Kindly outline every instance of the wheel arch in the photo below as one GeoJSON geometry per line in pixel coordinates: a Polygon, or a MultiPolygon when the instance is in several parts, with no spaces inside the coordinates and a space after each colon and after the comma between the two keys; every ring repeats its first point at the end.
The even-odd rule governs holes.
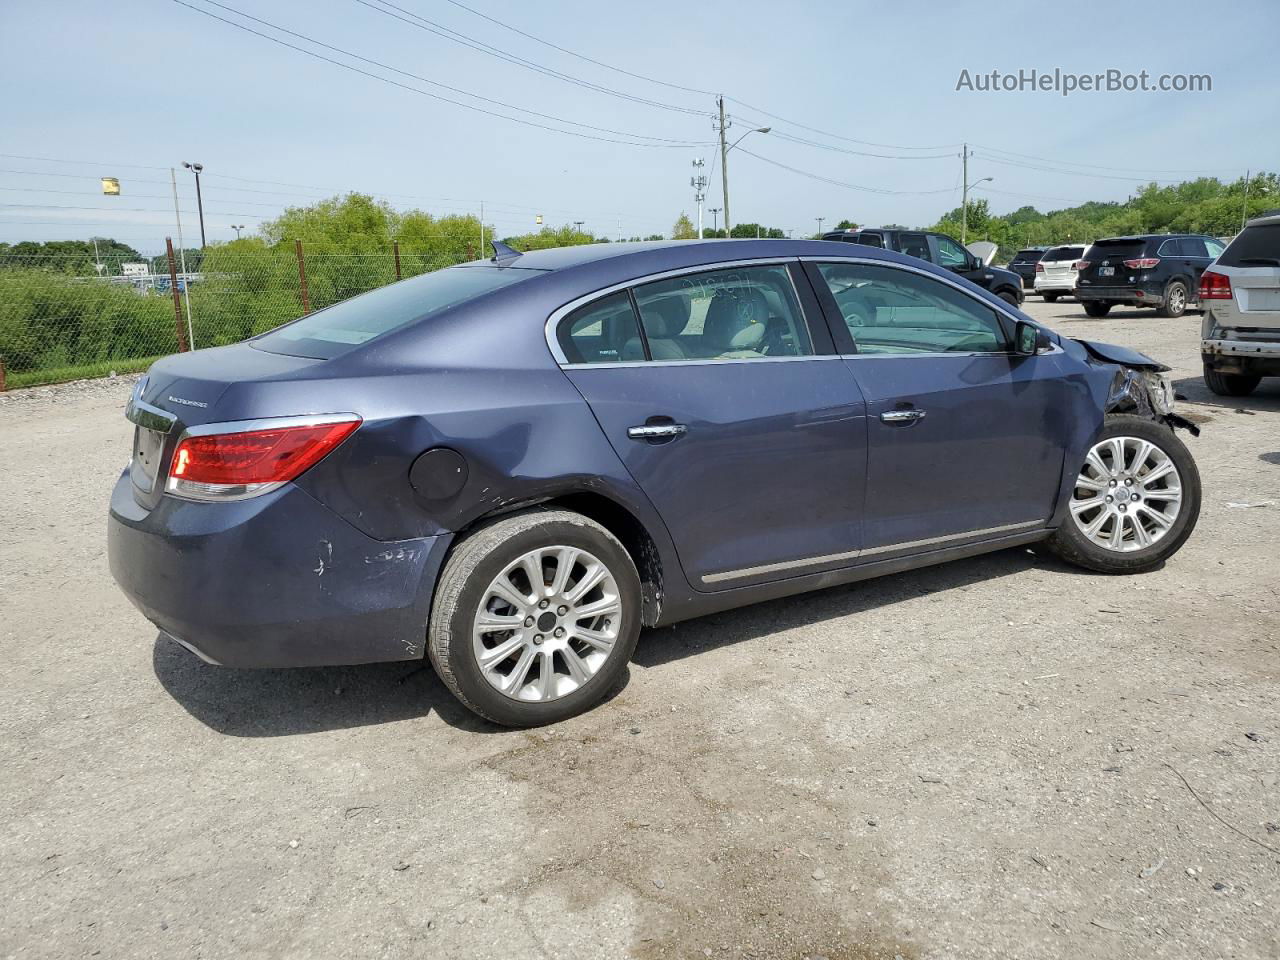
{"type": "Polygon", "coordinates": [[[661,615],[664,596],[664,562],[656,540],[647,527],[630,508],[607,494],[594,490],[571,489],[559,493],[530,498],[505,504],[480,515],[456,532],[450,552],[479,529],[501,518],[538,509],[557,508],[576,512],[598,523],[618,539],[635,564],[641,585],[641,621],[646,628],[656,625],[661,615]]]}

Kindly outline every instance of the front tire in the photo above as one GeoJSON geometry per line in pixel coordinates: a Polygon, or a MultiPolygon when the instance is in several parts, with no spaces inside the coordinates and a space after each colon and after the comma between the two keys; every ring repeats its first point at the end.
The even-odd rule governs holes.
{"type": "Polygon", "coordinates": [[[1106,302],[1091,300],[1086,300],[1081,302],[1085,312],[1089,317],[1098,318],[1106,317],[1110,311],[1112,304],[1106,302]]]}
{"type": "Polygon", "coordinates": [[[1251,394],[1259,384],[1262,377],[1254,375],[1222,373],[1206,364],[1204,368],[1204,378],[1206,385],[1212,393],[1221,396],[1239,397],[1251,394]]]}
{"type": "Polygon", "coordinates": [[[495,723],[515,727],[531,727],[565,720],[599,703],[624,675],[640,632],[641,588],[635,565],[624,547],[608,530],[583,515],[563,510],[538,509],[501,518],[478,529],[454,548],[439,578],[428,630],[428,652],[435,670],[450,691],[469,709],[495,723]]]}
{"type": "Polygon", "coordinates": [[[1006,290],[1003,290],[996,294],[1001,299],[1015,308],[1021,307],[1017,295],[1006,290]]]}
{"type": "Polygon", "coordinates": [[[1171,429],[1146,418],[1125,414],[1107,417],[1102,430],[1087,454],[1069,499],[1067,515],[1047,543],[1050,549],[1065,561],[1090,570],[1111,574],[1141,573],[1158,567],[1179,550],[1196,526],[1202,499],[1199,472],[1189,451],[1171,429]]]}

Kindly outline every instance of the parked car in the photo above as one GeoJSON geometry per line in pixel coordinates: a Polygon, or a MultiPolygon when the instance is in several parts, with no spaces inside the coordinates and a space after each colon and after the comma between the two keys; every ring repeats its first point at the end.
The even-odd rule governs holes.
{"type": "Polygon", "coordinates": [[[211,663],[247,668],[430,659],[442,681],[470,709],[501,724],[529,726],[559,720],[594,705],[621,680],[642,628],[1004,548],[1042,543],[1072,564],[1113,574],[1150,570],[1174,554],[1193,530],[1201,502],[1196,463],[1171,428],[1179,424],[1165,367],[1134,350],[1068,338],[1038,325],[999,298],[937,266],[883,249],[809,241],[733,240],[578,246],[519,254],[495,243],[495,258],[441,270],[368,292],[241,343],[172,356],[155,362],[128,402],[134,454],[111,494],[108,541],[111,572],[126,594],[164,634],[211,663]]]}
{"type": "Polygon", "coordinates": [[[1035,266],[1034,288],[1046,302],[1053,303],[1061,296],[1073,294],[1078,275],[1076,263],[1085,257],[1086,246],[1077,245],[1065,245],[1051,248],[1045,252],[1035,266]]]}
{"type": "Polygon", "coordinates": [[[1263,376],[1280,376],[1280,212],[1251,220],[1200,278],[1199,299],[1204,309],[1202,319],[1202,357],[1205,383],[1213,393],[1225,396],[1244,396],[1255,390],[1263,376]]]}
{"type": "Polygon", "coordinates": [[[1048,248],[1042,247],[1031,247],[1018,251],[1008,264],[1008,269],[1017,274],[1021,278],[1023,287],[1032,287],[1035,279],[1036,266],[1048,248]]]}
{"type": "Polygon", "coordinates": [[[853,243],[895,251],[926,261],[953,272],[991,292],[1013,306],[1020,306],[1024,299],[1022,278],[1012,271],[986,264],[952,237],[944,234],[924,231],[911,231],[894,228],[829,231],[823,234],[823,240],[853,243]]]}
{"type": "Polygon", "coordinates": [[[1156,308],[1159,316],[1179,318],[1196,301],[1200,276],[1211,261],[1222,253],[1224,247],[1217,239],[1199,235],[1168,234],[1118,237],[1095,241],[1089,249],[1088,256],[1077,263],[1078,277],[1074,293],[1090,317],[1104,317],[1115,304],[1156,308]]]}

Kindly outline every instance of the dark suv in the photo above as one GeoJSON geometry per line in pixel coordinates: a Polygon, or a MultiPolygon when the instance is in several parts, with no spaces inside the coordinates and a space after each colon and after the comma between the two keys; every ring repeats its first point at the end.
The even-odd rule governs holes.
{"type": "Polygon", "coordinates": [[[1033,287],[1036,273],[1036,266],[1048,248],[1044,247],[1033,247],[1020,250],[1011,260],[1008,265],[1008,269],[1019,275],[1025,288],[1033,287]]]}
{"type": "Polygon", "coordinates": [[[855,243],[891,250],[924,260],[951,271],[984,288],[1014,306],[1020,306],[1023,301],[1023,281],[1018,274],[1003,268],[986,266],[955,239],[945,234],[892,228],[828,231],[821,236],[823,240],[855,243]]]}
{"type": "Polygon", "coordinates": [[[1115,304],[1156,308],[1158,316],[1179,317],[1196,301],[1200,275],[1225,248],[1217,239],[1200,235],[1163,234],[1111,238],[1095,241],[1083,260],[1078,262],[1078,274],[1074,294],[1090,317],[1104,317],[1115,304]]]}

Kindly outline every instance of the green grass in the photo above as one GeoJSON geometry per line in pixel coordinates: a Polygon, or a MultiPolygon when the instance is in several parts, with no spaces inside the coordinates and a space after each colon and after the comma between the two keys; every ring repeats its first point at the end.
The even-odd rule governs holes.
{"type": "Polygon", "coordinates": [[[112,371],[121,374],[145,371],[159,356],[145,358],[123,359],[104,361],[87,364],[66,366],[16,372],[8,372],[6,376],[6,389],[11,390],[33,386],[60,383],[75,380],[107,377],[112,371]]]}

